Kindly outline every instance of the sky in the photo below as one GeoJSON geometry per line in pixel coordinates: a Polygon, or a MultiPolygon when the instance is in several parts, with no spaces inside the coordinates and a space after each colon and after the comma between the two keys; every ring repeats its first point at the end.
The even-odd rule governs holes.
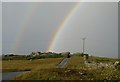
{"type": "Polygon", "coordinates": [[[41,52],[47,52],[55,36],[58,29],[58,28],[62,28],[59,32],[55,41],[54,39],[53,46],[52,45],[51,48],[53,52],[64,52],[69,51],[72,53],[78,52],[82,52],[82,48],[83,42],[82,38],[86,37],[85,44],[85,53],[96,56],[113,57],[118,57],[118,3],[116,2],[79,2],[81,3],[73,2],[23,2],[6,2],[2,3],[2,53],[4,54],[8,53],[23,54],[29,54],[32,52],[40,51],[41,52]]]}

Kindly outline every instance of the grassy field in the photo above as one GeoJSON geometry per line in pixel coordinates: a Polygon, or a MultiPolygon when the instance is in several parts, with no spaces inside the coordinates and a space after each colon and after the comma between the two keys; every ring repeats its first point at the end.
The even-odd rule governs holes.
{"type": "Polygon", "coordinates": [[[84,62],[83,57],[77,56],[72,56],[70,59],[70,60],[66,66],[65,65],[66,68],[75,69],[81,69],[85,68],[85,66],[84,62]]]}
{"type": "Polygon", "coordinates": [[[32,60],[3,60],[2,63],[2,71],[5,72],[21,71],[29,71],[37,69],[42,69],[53,68],[63,59],[61,58],[48,58],[46,59],[37,59],[30,61],[32,60]]]}
{"type": "Polygon", "coordinates": [[[2,60],[0,58],[0,72],[2,72],[2,60]]]}
{"type": "MultiPolygon", "coordinates": [[[[26,73],[23,75],[18,76],[13,79],[14,80],[120,80],[120,69],[117,69],[113,67],[102,67],[98,68],[94,66],[88,67],[84,62],[83,57],[79,56],[72,56],[67,64],[64,68],[56,68],[56,65],[63,59],[61,58],[55,58],[35,60],[32,61],[28,60],[17,60],[7,61],[3,61],[3,68],[12,69],[19,71],[20,70],[31,70],[30,72],[26,73]],[[13,63],[14,62],[16,63],[13,63]]],[[[104,58],[96,57],[90,56],[92,57],[89,57],[88,61],[91,62],[90,64],[92,65],[92,62],[97,63],[94,65],[102,63],[104,65],[108,64],[112,65],[115,61],[120,61],[120,59],[108,58],[104,58]]],[[[6,71],[8,70],[4,69],[2,70],[6,71]]]]}
{"type": "MultiPolygon", "coordinates": [[[[106,67],[107,68],[103,67],[99,68],[95,67],[95,65],[90,67],[87,67],[84,62],[83,59],[83,57],[77,56],[73,56],[70,61],[67,65],[66,68],[74,69],[75,70],[79,71],[79,73],[82,73],[78,75],[81,76],[80,75],[84,77],[79,77],[78,79],[87,80],[105,80],[103,79],[112,80],[120,80],[120,69],[118,69],[108,66],[108,68],[106,67]]],[[[88,61],[90,62],[94,62],[98,64],[103,63],[101,64],[106,65],[110,63],[111,63],[111,65],[116,61],[120,61],[120,59],[108,58],[93,57],[89,57],[88,61]]],[[[74,79],[74,76],[73,77],[74,79]]]]}

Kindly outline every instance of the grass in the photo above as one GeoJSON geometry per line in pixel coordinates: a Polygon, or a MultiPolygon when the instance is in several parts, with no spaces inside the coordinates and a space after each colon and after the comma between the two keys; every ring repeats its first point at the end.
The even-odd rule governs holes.
{"type": "Polygon", "coordinates": [[[14,80],[106,80],[104,79],[109,80],[120,80],[120,75],[119,71],[111,70],[113,71],[109,70],[90,70],[80,69],[76,69],[60,68],[55,68],[51,69],[41,69],[32,71],[23,75],[18,76],[13,79],[14,80]],[[82,73],[84,74],[81,74],[82,73]]]}
{"type": "MultiPolygon", "coordinates": [[[[18,77],[13,78],[13,80],[120,80],[120,69],[110,68],[98,68],[94,69],[86,66],[84,63],[83,57],[79,56],[72,56],[67,64],[64,68],[56,68],[56,65],[63,59],[61,58],[55,58],[43,59],[30,61],[28,60],[21,60],[23,61],[19,60],[15,61],[16,60],[8,61],[3,61],[3,65],[4,67],[2,68],[6,68],[10,69],[9,68],[13,69],[20,70],[30,69],[31,71],[26,73],[22,75],[16,76],[18,77]],[[12,62],[17,62],[15,63],[12,62]],[[16,67],[14,66],[17,65],[16,67]]],[[[119,61],[120,59],[107,58],[103,58],[90,56],[88,60],[88,61],[92,62],[93,61],[97,63],[103,62],[101,63],[107,63],[112,62],[112,63],[116,61],[119,61]]]]}
{"type": "Polygon", "coordinates": [[[2,72],[2,60],[0,58],[0,72],[2,72]]]}
{"type": "Polygon", "coordinates": [[[105,61],[105,63],[110,62],[114,63],[116,61],[120,61],[120,59],[115,58],[111,58],[99,57],[90,56],[89,59],[89,61],[102,62],[104,63],[105,61]]]}
{"type": "MultiPolygon", "coordinates": [[[[78,70],[83,70],[84,71],[86,75],[85,75],[86,78],[81,78],[81,79],[86,80],[86,79],[87,78],[87,79],[98,80],[105,80],[103,79],[112,80],[120,80],[120,69],[110,68],[99,68],[95,69],[85,66],[83,59],[83,57],[77,56],[73,56],[70,61],[67,65],[66,68],[68,68],[78,70]]],[[[100,64],[100,62],[105,63],[109,63],[110,62],[114,63],[116,61],[120,61],[120,59],[108,58],[93,57],[89,57],[88,61],[92,62],[93,61],[97,63],[99,62],[100,64]]]]}
{"type": "Polygon", "coordinates": [[[9,60],[11,61],[7,60],[3,60],[2,63],[2,71],[5,72],[21,71],[28,71],[36,69],[40,68],[39,69],[53,68],[63,59],[61,58],[48,58],[46,59],[36,59],[31,61],[29,60],[9,60]]]}
{"type": "Polygon", "coordinates": [[[85,65],[82,57],[78,56],[72,56],[70,59],[70,60],[65,67],[67,68],[74,69],[78,68],[81,69],[85,68],[85,65]]]}
{"type": "MultiPolygon", "coordinates": [[[[78,80],[83,79],[81,78],[87,79],[87,78],[79,74],[79,72],[82,72],[84,70],[70,69],[70,72],[69,69],[65,68],[54,68],[52,69],[43,69],[35,70],[31,72],[25,74],[17,77],[13,79],[16,80],[78,80]]],[[[92,77],[90,73],[89,72],[89,77],[92,77]]]]}

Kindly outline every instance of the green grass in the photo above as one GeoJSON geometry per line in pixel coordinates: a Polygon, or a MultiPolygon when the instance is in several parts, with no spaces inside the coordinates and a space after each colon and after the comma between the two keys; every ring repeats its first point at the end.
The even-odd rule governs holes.
{"type": "Polygon", "coordinates": [[[0,58],[0,72],[2,72],[2,60],[0,58]]]}
{"type": "MultiPolygon", "coordinates": [[[[71,61],[67,64],[66,68],[75,69],[80,70],[84,70],[85,71],[87,75],[85,76],[87,78],[85,78],[83,78],[84,80],[88,79],[101,80],[107,79],[108,80],[112,80],[110,79],[115,80],[120,80],[120,70],[119,69],[111,68],[95,68],[97,69],[90,68],[86,66],[85,65],[83,59],[83,57],[78,56],[74,56],[69,60],[71,61]],[[92,77],[89,77],[89,73],[91,76],[92,77]]],[[[110,62],[114,63],[115,61],[119,61],[120,59],[108,58],[93,57],[89,57],[88,61],[92,62],[93,61],[97,63],[99,62],[100,64],[100,62],[105,63],[109,63],[110,62]]]]}
{"type": "Polygon", "coordinates": [[[89,61],[102,62],[106,62],[104,63],[110,62],[114,63],[116,61],[120,61],[120,59],[115,58],[111,58],[99,57],[90,56],[89,59],[89,61]]]}
{"type": "MultiPolygon", "coordinates": [[[[63,59],[61,58],[54,58],[44,59],[36,60],[36,59],[32,61],[26,60],[20,60],[3,61],[3,68],[7,68],[16,69],[17,71],[20,70],[30,69],[31,71],[26,73],[22,75],[16,76],[18,77],[13,78],[13,80],[120,80],[120,69],[110,68],[97,68],[95,69],[87,67],[84,63],[83,57],[79,56],[72,56],[70,59],[70,60],[64,68],[56,68],[56,65],[63,59]],[[15,67],[16,63],[17,64],[17,66],[15,67]],[[8,66],[12,65],[11,66],[11,67],[8,66]],[[17,62],[15,63],[13,62],[17,62]]],[[[90,56],[88,60],[88,61],[92,62],[93,61],[97,63],[99,62],[106,63],[112,62],[113,64],[115,61],[119,61],[120,59],[108,58],[103,58],[90,56]]]]}
{"type": "Polygon", "coordinates": [[[119,71],[107,70],[90,70],[80,69],[76,69],[60,68],[54,68],[52,69],[41,69],[32,71],[23,75],[18,76],[15,78],[13,79],[16,80],[105,80],[103,79],[112,80],[120,80],[120,75],[119,71]],[[84,73],[86,75],[81,75],[80,73],[84,73]]]}
{"type": "MultiPolygon", "coordinates": [[[[19,76],[13,79],[16,80],[75,80],[84,79],[88,79],[85,77],[80,75],[79,72],[86,72],[83,70],[72,69],[62,68],[55,68],[51,69],[41,69],[32,71],[23,75],[19,76]]],[[[92,77],[90,72],[88,75],[90,77],[92,77]]]]}
{"type": "Polygon", "coordinates": [[[21,71],[28,71],[33,70],[39,68],[40,69],[53,68],[63,59],[61,58],[47,58],[45,59],[36,59],[31,61],[29,60],[9,60],[11,61],[7,60],[3,60],[2,63],[2,71],[5,72],[21,71]]]}
{"type": "Polygon", "coordinates": [[[70,60],[65,67],[68,68],[73,69],[77,69],[75,68],[80,69],[86,68],[85,67],[85,63],[84,65],[83,57],[77,56],[72,56],[70,59],[70,60]]]}

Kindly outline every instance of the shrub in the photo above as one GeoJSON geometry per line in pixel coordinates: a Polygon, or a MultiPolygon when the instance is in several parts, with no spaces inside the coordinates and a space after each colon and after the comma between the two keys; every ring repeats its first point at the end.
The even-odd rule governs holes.
{"type": "Polygon", "coordinates": [[[64,52],[60,54],[67,58],[71,57],[70,56],[70,52],[64,52]]]}

